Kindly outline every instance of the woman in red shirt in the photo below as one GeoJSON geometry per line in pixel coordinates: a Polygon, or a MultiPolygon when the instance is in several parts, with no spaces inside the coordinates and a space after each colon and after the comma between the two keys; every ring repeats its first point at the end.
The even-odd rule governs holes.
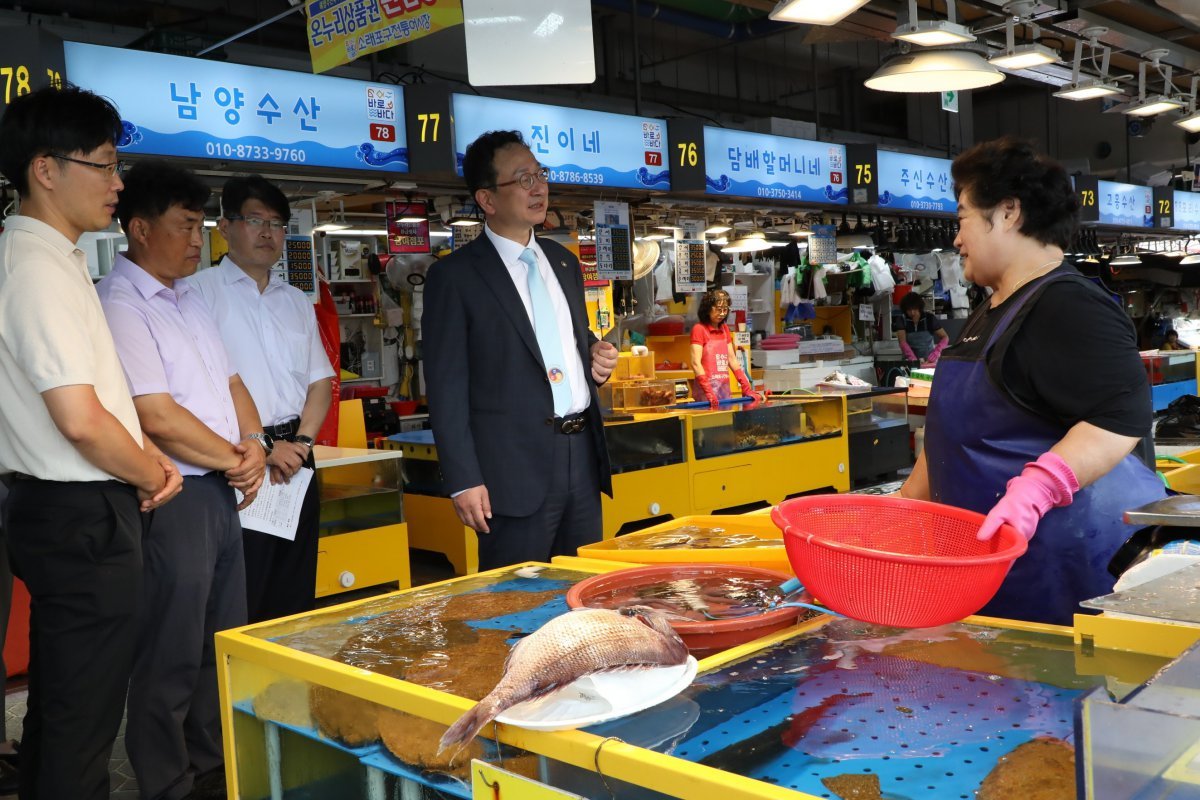
{"type": "Polygon", "coordinates": [[[693,327],[691,335],[692,367],[696,377],[695,381],[698,395],[708,400],[712,408],[718,408],[720,401],[731,398],[729,375],[732,370],[737,380],[743,395],[757,402],[762,400],[762,396],[753,390],[737,356],[729,328],[725,321],[730,311],[730,295],[724,290],[716,289],[705,294],[700,303],[698,311],[699,322],[693,327]]]}

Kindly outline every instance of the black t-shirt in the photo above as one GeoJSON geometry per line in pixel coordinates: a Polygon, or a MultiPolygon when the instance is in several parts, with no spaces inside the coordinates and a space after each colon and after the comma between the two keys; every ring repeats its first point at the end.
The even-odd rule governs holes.
{"type": "Polygon", "coordinates": [[[907,335],[921,331],[933,334],[942,329],[942,325],[939,319],[933,314],[928,312],[924,312],[919,320],[915,324],[906,313],[903,318],[904,328],[907,335]]]}
{"type": "Polygon", "coordinates": [[[993,384],[1020,406],[1041,417],[1069,428],[1081,420],[1119,435],[1142,437],[1149,435],[1153,415],[1149,384],[1137,347],[1136,334],[1132,324],[1112,298],[1070,266],[1062,266],[1051,273],[1071,275],[1043,285],[1023,287],[994,310],[986,302],[969,319],[957,341],[945,351],[943,358],[969,358],[978,357],[996,325],[1014,301],[1031,291],[1035,293],[988,355],[988,372],[993,384]]]}

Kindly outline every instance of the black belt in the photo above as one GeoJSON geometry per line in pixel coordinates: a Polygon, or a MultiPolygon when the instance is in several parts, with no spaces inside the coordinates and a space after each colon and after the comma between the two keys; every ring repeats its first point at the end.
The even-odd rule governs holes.
{"type": "Polygon", "coordinates": [[[264,426],[264,431],[273,438],[289,439],[297,434],[300,422],[299,418],[294,418],[277,425],[271,426],[264,426]]]}
{"type": "Polygon", "coordinates": [[[588,421],[587,416],[587,411],[561,417],[546,418],[546,425],[552,425],[555,431],[566,435],[570,435],[580,433],[586,429],[588,421]]]}

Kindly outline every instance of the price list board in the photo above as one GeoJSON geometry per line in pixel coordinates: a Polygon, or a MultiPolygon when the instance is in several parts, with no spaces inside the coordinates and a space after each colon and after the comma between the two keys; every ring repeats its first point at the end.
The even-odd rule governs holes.
{"type": "Polygon", "coordinates": [[[675,290],[680,293],[703,293],[706,289],[706,255],[707,245],[703,239],[682,239],[675,242],[675,290]]]}
{"type": "Polygon", "coordinates": [[[317,284],[312,236],[302,235],[286,235],[282,266],[280,277],[292,286],[302,291],[315,303],[317,296],[317,284]]]}

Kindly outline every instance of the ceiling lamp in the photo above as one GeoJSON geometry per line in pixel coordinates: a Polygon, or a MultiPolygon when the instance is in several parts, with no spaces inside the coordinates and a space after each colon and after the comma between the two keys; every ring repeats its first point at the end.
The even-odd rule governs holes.
{"type": "Polygon", "coordinates": [[[1110,266],[1132,266],[1142,264],[1140,257],[1133,253],[1129,253],[1117,256],[1110,261],[1110,266]]]}
{"type": "MultiPolygon", "coordinates": [[[[313,231],[326,233],[345,230],[351,227],[345,220],[344,201],[339,201],[340,215],[332,212],[329,221],[314,225],[313,231]]],[[[317,219],[315,200],[312,203],[313,219],[317,219]]]]}
{"type": "Polygon", "coordinates": [[[714,224],[705,230],[704,234],[714,236],[726,233],[732,229],[728,224],[714,224]]]}
{"type": "Polygon", "coordinates": [[[1180,260],[1179,265],[1191,265],[1200,264],[1200,254],[1188,254],[1180,260]]]}
{"type": "Polygon", "coordinates": [[[767,241],[765,235],[760,232],[753,232],[738,238],[720,249],[726,253],[739,253],[758,252],[771,249],[773,245],[767,241]]]}
{"type": "Polygon", "coordinates": [[[947,20],[937,20],[919,21],[916,0],[908,0],[908,21],[897,27],[891,36],[895,39],[922,46],[941,46],[975,41],[976,37],[964,26],[957,23],[955,0],[947,0],[947,20]]]}
{"type": "Polygon", "coordinates": [[[1176,97],[1172,96],[1172,67],[1168,64],[1164,69],[1159,62],[1162,56],[1167,55],[1169,51],[1165,49],[1157,49],[1144,52],[1143,57],[1151,59],[1151,65],[1164,78],[1164,94],[1146,96],[1146,71],[1147,63],[1143,60],[1139,65],[1139,87],[1138,98],[1128,108],[1124,109],[1124,113],[1131,116],[1153,116],[1168,111],[1175,110],[1184,106],[1184,102],[1176,97]]]}
{"type": "Polygon", "coordinates": [[[1200,75],[1195,75],[1192,79],[1190,90],[1190,94],[1187,107],[1187,115],[1178,120],[1175,120],[1173,124],[1191,133],[1200,133],[1200,111],[1197,110],[1197,91],[1200,84],[1200,75]]]}
{"type": "Polygon", "coordinates": [[[1109,30],[1101,26],[1084,28],[1080,33],[1088,39],[1086,46],[1090,48],[1092,66],[1098,70],[1100,77],[1081,76],[1082,58],[1085,44],[1082,40],[1076,44],[1073,63],[1072,81],[1053,94],[1057,98],[1079,101],[1088,100],[1122,93],[1120,87],[1107,79],[1111,52],[1110,48],[1099,46],[1099,38],[1109,30]],[[1101,62],[1097,66],[1096,59],[1097,50],[1101,50],[1101,62]]]}
{"type": "Polygon", "coordinates": [[[772,21],[813,24],[818,25],[834,25],[866,4],[869,0],[781,0],[768,15],[772,21]]]}
{"type": "Polygon", "coordinates": [[[1004,81],[1004,75],[982,57],[983,48],[975,45],[960,45],[956,47],[936,48],[906,53],[898,52],[885,59],[881,67],[864,84],[869,88],[881,91],[912,93],[954,91],[961,91],[985,87],[1004,81]]]}
{"type": "Polygon", "coordinates": [[[1032,43],[1015,46],[1015,25],[1021,23],[1023,17],[1031,13],[1036,4],[1033,0],[1016,0],[1005,5],[1004,10],[1008,16],[1006,23],[1006,47],[1004,52],[989,58],[989,63],[999,68],[1016,71],[1058,62],[1058,54],[1053,50],[1036,42],[1040,33],[1038,26],[1029,22],[1032,43]]]}

